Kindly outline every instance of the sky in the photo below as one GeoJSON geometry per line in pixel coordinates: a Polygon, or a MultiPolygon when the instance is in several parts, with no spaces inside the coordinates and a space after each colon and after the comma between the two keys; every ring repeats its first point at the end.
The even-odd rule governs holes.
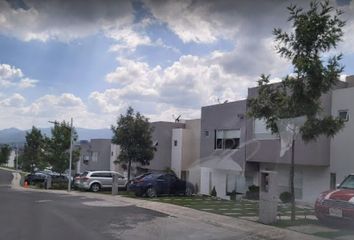
{"type": "MultiPolygon", "coordinates": [[[[172,121],[180,114],[182,119],[200,118],[200,110],[202,106],[243,99],[247,96],[247,88],[256,86],[261,73],[270,74],[273,81],[278,81],[287,74],[291,73],[291,64],[276,53],[272,31],[275,26],[291,32],[291,24],[287,21],[288,15],[287,6],[294,4],[307,8],[309,1],[267,0],[240,1],[236,0],[135,0],[131,1],[101,0],[77,0],[73,1],[55,0],[0,0],[0,129],[14,127],[28,130],[31,126],[50,127],[49,121],[68,121],[73,117],[75,127],[94,128],[109,128],[130,105],[152,121],[172,121]]],[[[345,67],[342,77],[354,74],[354,3],[350,0],[332,0],[330,4],[344,11],[342,19],[346,21],[343,40],[331,54],[344,53],[342,63],[345,67]]]]}

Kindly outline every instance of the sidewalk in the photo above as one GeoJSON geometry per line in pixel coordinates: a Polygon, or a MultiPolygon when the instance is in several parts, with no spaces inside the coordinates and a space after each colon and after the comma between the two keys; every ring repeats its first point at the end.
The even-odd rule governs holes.
{"type": "Polygon", "coordinates": [[[204,212],[189,208],[170,204],[130,198],[122,196],[113,196],[104,194],[100,194],[88,192],[69,192],[62,190],[48,190],[25,188],[21,187],[18,180],[20,177],[19,173],[14,173],[13,189],[25,191],[43,192],[84,197],[88,199],[102,200],[95,202],[99,204],[111,204],[117,206],[127,206],[131,205],[167,214],[181,220],[199,222],[230,230],[241,233],[249,239],[257,239],[281,240],[285,239],[290,240],[323,240],[323,238],[312,236],[289,230],[261,224],[240,219],[204,212]]]}

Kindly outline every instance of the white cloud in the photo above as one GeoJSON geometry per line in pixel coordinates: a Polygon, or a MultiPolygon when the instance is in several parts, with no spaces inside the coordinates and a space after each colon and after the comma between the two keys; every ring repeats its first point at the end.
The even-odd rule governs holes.
{"type": "Polygon", "coordinates": [[[17,68],[13,66],[11,66],[7,64],[0,64],[0,78],[3,79],[9,79],[19,78],[23,77],[23,73],[22,73],[21,69],[17,68]]]}
{"type": "Polygon", "coordinates": [[[26,101],[26,99],[21,95],[17,93],[16,93],[11,96],[2,100],[0,100],[0,106],[3,107],[13,107],[17,108],[18,107],[22,107],[26,101]]]}
{"type": "Polygon", "coordinates": [[[22,78],[24,79],[21,79],[18,85],[21,88],[30,88],[35,87],[38,82],[38,80],[31,79],[27,78],[22,78]]]}
{"type": "MultiPolygon", "coordinates": [[[[105,28],[125,25],[132,22],[132,7],[130,2],[126,1],[120,1],[108,0],[103,3],[101,0],[73,1],[66,1],[54,0],[46,1],[26,0],[25,7],[17,6],[12,6],[6,1],[0,1],[0,18],[2,23],[0,29],[2,33],[13,36],[25,41],[35,40],[44,41],[51,39],[55,39],[63,41],[68,41],[72,39],[83,37],[94,34],[102,30],[102,26],[107,27],[105,28]]],[[[17,4],[13,0],[11,4],[17,4]]]]}
{"type": "MultiPolygon", "coordinates": [[[[160,117],[163,120],[171,120],[169,116],[171,112],[180,112],[187,116],[198,116],[201,106],[215,103],[227,100],[231,101],[245,98],[247,93],[247,88],[254,85],[258,77],[254,75],[250,76],[238,75],[237,73],[225,71],[224,67],[216,61],[214,55],[204,58],[190,55],[183,56],[167,68],[163,69],[159,66],[151,67],[145,62],[139,62],[126,59],[119,59],[120,66],[113,72],[107,75],[106,80],[111,83],[113,88],[100,92],[96,91],[91,93],[89,97],[89,105],[91,111],[104,114],[117,114],[121,113],[130,105],[147,115],[156,120],[160,117]],[[118,87],[114,89],[115,83],[118,87]]],[[[223,55],[219,52],[218,59],[223,55]]]]}
{"type": "Polygon", "coordinates": [[[121,28],[114,28],[106,31],[106,35],[111,38],[117,41],[118,41],[118,43],[113,45],[110,47],[110,51],[119,52],[124,50],[128,50],[132,51],[136,49],[136,47],[140,46],[141,45],[150,45],[151,41],[149,37],[138,32],[133,30],[132,26],[127,27],[126,25],[125,27],[121,28]]]}
{"type": "Polygon", "coordinates": [[[6,1],[0,1],[0,33],[5,35],[12,36],[24,41],[36,40],[45,42],[51,40],[56,40],[66,42],[76,39],[82,38],[99,33],[103,33],[107,37],[117,41],[111,46],[111,51],[121,51],[123,50],[134,51],[137,46],[150,44],[149,37],[138,32],[139,28],[146,26],[146,21],[142,25],[134,24],[133,8],[131,2],[127,1],[123,1],[107,0],[103,2],[100,0],[84,0],[68,1],[54,0],[44,1],[28,0],[24,2],[25,6],[20,6],[14,1],[10,3],[6,1]]]}
{"type": "Polygon", "coordinates": [[[27,88],[34,87],[38,81],[39,80],[36,80],[25,77],[21,69],[15,67],[8,64],[0,64],[0,86],[6,88],[10,87],[27,88]]]}

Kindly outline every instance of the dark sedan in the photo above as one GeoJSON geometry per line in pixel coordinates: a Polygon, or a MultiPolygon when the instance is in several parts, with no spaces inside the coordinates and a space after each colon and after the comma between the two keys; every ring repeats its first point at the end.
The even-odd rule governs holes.
{"type": "Polygon", "coordinates": [[[32,173],[27,175],[26,174],[25,181],[27,181],[29,185],[32,185],[38,183],[44,183],[45,179],[48,177],[48,174],[41,172],[34,172],[36,173],[32,173]]]}
{"type": "Polygon", "coordinates": [[[167,173],[152,173],[148,174],[145,174],[134,179],[130,183],[128,187],[129,190],[134,192],[136,196],[142,196],[155,197],[159,195],[167,195],[174,194],[172,195],[182,194],[190,196],[193,192],[193,185],[185,181],[180,179],[173,174],[167,173]]]}

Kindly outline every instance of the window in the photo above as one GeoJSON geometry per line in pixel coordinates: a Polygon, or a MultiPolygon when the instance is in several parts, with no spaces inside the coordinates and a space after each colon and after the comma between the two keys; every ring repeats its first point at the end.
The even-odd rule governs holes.
{"type": "Polygon", "coordinates": [[[92,160],[93,162],[97,162],[98,160],[98,152],[92,152],[92,160]]]}
{"type": "Polygon", "coordinates": [[[174,146],[177,146],[178,145],[178,141],[176,140],[174,140],[174,146]]]}
{"type": "Polygon", "coordinates": [[[204,132],[205,136],[208,137],[209,137],[209,131],[207,130],[205,131],[204,132]]]}
{"type": "Polygon", "coordinates": [[[235,149],[239,147],[240,141],[240,130],[216,130],[215,133],[215,149],[235,149]]]}
{"type": "Polygon", "coordinates": [[[336,173],[330,173],[330,189],[332,190],[336,188],[336,173]]]}
{"type": "Polygon", "coordinates": [[[349,121],[349,115],[348,110],[339,110],[338,113],[338,117],[343,120],[345,121],[349,121]]]}

